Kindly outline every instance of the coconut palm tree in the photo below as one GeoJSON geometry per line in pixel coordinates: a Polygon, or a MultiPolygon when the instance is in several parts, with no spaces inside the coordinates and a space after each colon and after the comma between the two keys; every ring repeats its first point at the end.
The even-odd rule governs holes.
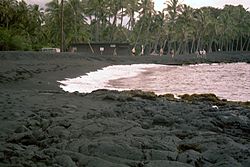
{"type": "Polygon", "coordinates": [[[25,1],[3,0],[0,4],[0,11],[1,15],[0,19],[0,23],[3,34],[0,35],[3,37],[5,36],[4,43],[11,46],[7,46],[7,48],[12,49],[35,49],[35,46],[39,43],[40,43],[39,39],[39,35],[38,33],[41,27],[42,18],[42,14],[38,6],[39,5],[27,5],[25,1]]]}
{"type": "Polygon", "coordinates": [[[87,3],[87,8],[86,13],[89,17],[91,21],[91,25],[92,33],[95,34],[93,40],[97,42],[104,41],[108,34],[107,31],[107,27],[109,24],[110,23],[108,19],[110,15],[110,10],[109,1],[107,0],[88,0],[87,3]]]}
{"type": "Polygon", "coordinates": [[[15,13],[17,12],[15,12],[18,6],[18,4],[17,0],[2,0],[0,3],[0,23],[1,27],[7,27],[5,28],[9,29],[9,27],[14,21],[15,13]]]}
{"type": "Polygon", "coordinates": [[[233,39],[233,42],[236,38],[236,44],[233,44],[233,46],[232,50],[237,50],[238,41],[237,36],[236,22],[235,22],[233,14],[234,7],[230,5],[226,5],[222,11],[219,17],[219,22],[221,27],[221,31],[219,40],[220,50],[230,51],[229,50],[230,43],[233,39]]]}
{"type": "Polygon", "coordinates": [[[191,41],[192,43],[193,35],[195,30],[193,27],[194,20],[193,19],[194,9],[189,6],[183,4],[181,13],[179,16],[176,20],[176,32],[178,36],[179,46],[177,50],[177,53],[188,53],[192,52],[190,48],[188,48],[188,45],[191,41]]]}
{"type": "Polygon", "coordinates": [[[128,3],[127,4],[125,8],[125,12],[124,10],[125,14],[129,17],[128,25],[127,23],[128,27],[127,29],[132,30],[133,30],[136,20],[135,16],[136,14],[139,10],[139,4],[138,0],[126,0],[124,1],[128,3]]]}
{"type": "Polygon", "coordinates": [[[154,9],[154,4],[152,0],[141,0],[139,4],[139,21],[135,24],[137,24],[135,32],[136,39],[135,43],[137,44],[138,42],[143,45],[146,45],[150,43],[152,39],[150,39],[150,34],[149,36],[150,30],[152,25],[153,17],[155,14],[156,13],[154,9]]]}
{"type": "Polygon", "coordinates": [[[165,3],[165,4],[167,7],[162,10],[165,12],[166,12],[167,23],[169,31],[168,38],[168,52],[173,49],[176,50],[177,48],[177,38],[179,37],[175,36],[178,34],[175,32],[176,22],[177,19],[181,13],[182,8],[182,4],[177,0],[167,0],[165,3]]]}
{"type": "Polygon", "coordinates": [[[61,9],[60,5],[59,0],[52,0],[52,1],[46,4],[45,17],[45,28],[47,32],[46,31],[47,37],[47,39],[49,43],[54,44],[54,46],[58,46],[60,45],[61,35],[61,12],[60,14],[61,9]]]}
{"type": "Polygon", "coordinates": [[[65,32],[67,32],[67,37],[66,35],[67,43],[74,42],[74,43],[79,42],[88,41],[88,35],[87,20],[85,16],[84,18],[84,4],[79,0],[68,0],[65,4],[65,32]]]}
{"type": "Polygon", "coordinates": [[[233,8],[234,14],[233,12],[234,18],[234,20],[236,24],[237,38],[238,36],[237,43],[237,49],[241,51],[243,51],[245,41],[247,41],[244,39],[247,39],[247,33],[249,29],[249,23],[246,21],[249,20],[246,9],[241,5],[238,5],[233,8]]]}

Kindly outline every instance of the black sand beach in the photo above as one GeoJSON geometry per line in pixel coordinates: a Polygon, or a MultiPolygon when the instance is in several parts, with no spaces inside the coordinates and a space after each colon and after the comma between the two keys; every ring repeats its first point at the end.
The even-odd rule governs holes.
{"type": "Polygon", "coordinates": [[[180,65],[185,64],[231,62],[250,62],[250,53],[217,53],[209,54],[206,59],[198,59],[193,56],[178,56],[173,59],[167,56],[163,57],[150,56],[140,57],[89,56],[78,54],[66,53],[58,54],[35,52],[0,52],[0,167],[10,166],[17,167],[44,167],[48,166],[57,167],[160,167],[250,167],[250,103],[230,102],[220,100],[214,95],[185,96],[177,101],[172,95],[157,96],[152,93],[147,93],[139,91],[132,91],[122,92],[102,90],[95,91],[90,94],[68,93],[60,89],[57,81],[82,75],[109,65],[120,64],[151,63],[180,65]]]}

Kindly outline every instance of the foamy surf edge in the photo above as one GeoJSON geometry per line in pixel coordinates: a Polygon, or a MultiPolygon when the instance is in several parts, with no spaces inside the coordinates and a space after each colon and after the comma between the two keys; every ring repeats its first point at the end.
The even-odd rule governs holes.
{"type": "Polygon", "coordinates": [[[123,89],[115,88],[111,88],[109,84],[107,83],[111,80],[114,80],[124,78],[134,77],[145,71],[147,70],[145,69],[156,67],[164,66],[166,65],[154,64],[133,64],[129,65],[116,65],[108,66],[93,72],[90,72],[76,78],[65,78],[67,79],[60,81],[56,81],[61,84],[58,86],[65,91],[71,93],[75,92],[84,93],[91,93],[91,92],[99,89],[118,90],[118,91],[131,90],[130,88],[123,89]]]}

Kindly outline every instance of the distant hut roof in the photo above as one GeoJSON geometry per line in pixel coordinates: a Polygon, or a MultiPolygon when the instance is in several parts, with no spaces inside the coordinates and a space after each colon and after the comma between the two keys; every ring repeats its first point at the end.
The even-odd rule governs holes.
{"type": "Polygon", "coordinates": [[[75,43],[71,44],[71,48],[75,48],[73,49],[77,51],[77,52],[81,52],[86,54],[103,55],[129,55],[130,51],[130,47],[131,47],[129,43],[120,43],[114,42],[106,43],[98,42],[96,43],[92,42],[90,43],[75,43]]]}

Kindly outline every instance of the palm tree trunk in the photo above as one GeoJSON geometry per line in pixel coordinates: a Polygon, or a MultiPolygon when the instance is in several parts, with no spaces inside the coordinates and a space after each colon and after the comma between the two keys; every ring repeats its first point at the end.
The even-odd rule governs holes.
{"type": "Polygon", "coordinates": [[[236,47],[236,51],[238,51],[239,39],[240,38],[237,38],[236,47]]]}
{"type": "Polygon", "coordinates": [[[114,19],[112,25],[115,26],[116,26],[117,20],[117,12],[114,16],[114,19]]]}
{"type": "Polygon", "coordinates": [[[233,51],[234,44],[234,40],[231,40],[230,45],[230,51],[233,51]]]}
{"type": "Polygon", "coordinates": [[[248,41],[246,38],[243,45],[243,50],[247,51],[246,45],[248,41]],[[245,48],[245,49],[244,50],[244,48],[245,48]]]}
{"type": "Polygon", "coordinates": [[[176,52],[177,55],[181,53],[182,53],[183,48],[182,50],[183,45],[183,41],[181,41],[176,44],[180,43],[179,44],[178,48],[176,52]]]}
{"type": "Polygon", "coordinates": [[[243,39],[241,38],[243,38],[241,34],[240,41],[240,51],[243,51],[243,39]]]}
{"type": "Polygon", "coordinates": [[[168,42],[168,55],[170,53],[172,45],[172,42],[168,42]]]}
{"type": "Polygon", "coordinates": [[[212,46],[213,42],[213,38],[212,36],[208,47],[208,52],[212,52],[212,46]]]}
{"type": "Polygon", "coordinates": [[[218,44],[215,43],[214,48],[215,48],[215,52],[219,51],[218,50],[218,44]]]}
{"type": "Polygon", "coordinates": [[[233,51],[234,51],[238,50],[235,48],[237,48],[235,39],[233,42],[233,51]]]}
{"type": "Polygon", "coordinates": [[[132,11],[131,22],[131,31],[134,27],[135,21],[134,16],[134,14],[135,16],[134,11],[132,11]]]}
{"type": "Polygon", "coordinates": [[[198,38],[197,46],[196,50],[200,50],[201,37],[198,38]]]}
{"type": "Polygon", "coordinates": [[[167,38],[164,42],[162,47],[160,48],[163,48],[164,51],[167,41],[167,38]]]}
{"type": "Polygon", "coordinates": [[[101,19],[97,18],[97,14],[96,11],[94,16],[95,20],[95,42],[99,42],[99,32],[100,20],[101,19]]]}
{"type": "Polygon", "coordinates": [[[248,43],[247,44],[246,51],[249,51],[250,47],[249,49],[250,45],[250,38],[248,38],[248,43]]]}
{"type": "Polygon", "coordinates": [[[223,49],[224,41],[225,40],[221,40],[220,49],[221,51],[225,51],[223,49]]]}
{"type": "MultiPolygon", "coordinates": [[[[154,47],[154,53],[156,51],[158,46],[159,40],[159,38],[155,40],[154,47]]],[[[151,49],[150,50],[151,52],[151,49]]]]}
{"type": "Polygon", "coordinates": [[[191,53],[194,53],[194,50],[195,38],[193,38],[191,46],[191,53]]]}
{"type": "Polygon", "coordinates": [[[113,33],[110,33],[110,42],[114,41],[113,40],[116,29],[115,29],[117,22],[117,11],[114,15],[114,19],[112,24],[111,31],[113,33]]]}
{"type": "Polygon", "coordinates": [[[229,43],[227,39],[225,46],[226,47],[226,51],[229,51],[229,43]]]}
{"type": "Polygon", "coordinates": [[[124,8],[122,6],[122,8],[121,11],[122,9],[121,14],[121,23],[120,23],[122,27],[123,23],[123,18],[124,8]]]}
{"type": "Polygon", "coordinates": [[[64,5],[64,0],[61,0],[61,48],[60,49],[62,53],[64,50],[64,9],[63,11],[64,5]]]}
{"type": "Polygon", "coordinates": [[[187,54],[189,52],[188,47],[188,40],[185,41],[184,50],[184,54],[187,54]]]}

